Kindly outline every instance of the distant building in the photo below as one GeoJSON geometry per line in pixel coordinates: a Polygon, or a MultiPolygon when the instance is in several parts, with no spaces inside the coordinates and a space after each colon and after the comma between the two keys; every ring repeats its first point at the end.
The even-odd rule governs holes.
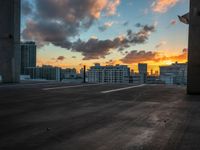
{"type": "Polygon", "coordinates": [[[138,66],[139,74],[147,74],[147,64],[139,63],[138,66]]]}
{"type": "MultiPolygon", "coordinates": [[[[159,79],[159,77],[154,75],[147,75],[145,81],[146,84],[160,84],[161,82],[159,79]]],[[[144,84],[144,82],[141,83],[142,80],[143,82],[144,76],[140,74],[135,74],[131,76],[131,78],[130,83],[137,84],[144,84]]]]}
{"type": "Polygon", "coordinates": [[[136,74],[134,74],[130,77],[133,78],[129,81],[132,81],[130,83],[136,84],[140,84],[141,80],[141,76],[140,75],[135,73],[136,74]]]}
{"type": "Polygon", "coordinates": [[[155,75],[148,75],[146,78],[146,83],[149,84],[160,84],[161,82],[159,79],[159,77],[155,75]]]}
{"type": "Polygon", "coordinates": [[[67,68],[65,69],[61,69],[61,79],[73,79],[77,78],[77,72],[75,68],[71,69],[72,68],[67,68]]]}
{"type": "Polygon", "coordinates": [[[35,42],[22,42],[21,45],[21,74],[24,75],[25,73],[25,68],[30,67],[36,67],[36,46],[35,42]]]}
{"type": "Polygon", "coordinates": [[[147,64],[144,64],[140,63],[139,62],[138,67],[140,77],[140,81],[141,85],[142,83],[146,83],[147,73],[148,75],[147,70],[147,64]]]}
{"type": "Polygon", "coordinates": [[[88,82],[93,83],[129,83],[130,72],[130,68],[129,67],[125,65],[107,66],[102,66],[99,64],[95,64],[95,66],[90,67],[90,68],[87,73],[88,78],[88,82]]]}
{"type": "Polygon", "coordinates": [[[171,85],[175,83],[174,79],[175,77],[176,76],[172,73],[167,73],[165,74],[164,74],[160,76],[160,80],[164,82],[166,84],[170,84],[171,85]]]}
{"type": "Polygon", "coordinates": [[[42,67],[29,67],[25,68],[25,73],[26,75],[30,75],[30,78],[33,79],[38,79],[53,80],[60,81],[61,72],[61,68],[57,67],[55,67],[47,65],[43,65],[42,67]]]}
{"type": "Polygon", "coordinates": [[[179,63],[177,62],[169,66],[160,66],[160,80],[161,80],[167,84],[182,84],[186,85],[187,83],[187,63],[179,63]]]}

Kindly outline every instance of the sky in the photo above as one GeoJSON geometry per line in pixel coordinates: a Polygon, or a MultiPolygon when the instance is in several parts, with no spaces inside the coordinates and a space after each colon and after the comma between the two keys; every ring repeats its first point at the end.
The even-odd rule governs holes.
{"type": "Polygon", "coordinates": [[[75,68],[78,70],[84,66],[85,64],[88,68],[95,63],[99,63],[102,65],[107,65],[124,64],[137,71],[137,63],[148,63],[148,70],[152,70],[157,71],[161,65],[168,65],[174,62],[187,62],[188,26],[179,22],[177,15],[182,15],[189,12],[189,0],[22,0],[21,38],[25,41],[34,40],[37,45],[37,65],[40,66],[44,64],[59,66],[63,68],[75,68]]]}

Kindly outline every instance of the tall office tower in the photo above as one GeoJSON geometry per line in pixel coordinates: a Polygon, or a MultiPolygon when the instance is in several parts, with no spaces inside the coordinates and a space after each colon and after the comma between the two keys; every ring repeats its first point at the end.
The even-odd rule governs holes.
{"type": "Polygon", "coordinates": [[[140,83],[143,83],[141,84],[146,83],[147,73],[147,64],[144,64],[140,63],[139,62],[138,67],[140,78],[140,83]]]}
{"type": "Polygon", "coordinates": [[[189,54],[188,61],[188,85],[187,90],[188,94],[200,94],[200,1],[198,0],[190,0],[190,20],[189,25],[190,23],[189,32],[189,54]]]}
{"type": "Polygon", "coordinates": [[[11,82],[9,83],[19,82],[20,72],[20,0],[0,0],[0,74],[2,77],[2,82],[7,83],[11,82]]]}
{"type": "Polygon", "coordinates": [[[30,67],[36,67],[36,46],[35,42],[24,42],[22,43],[21,44],[21,74],[25,74],[25,68],[30,67]]]}

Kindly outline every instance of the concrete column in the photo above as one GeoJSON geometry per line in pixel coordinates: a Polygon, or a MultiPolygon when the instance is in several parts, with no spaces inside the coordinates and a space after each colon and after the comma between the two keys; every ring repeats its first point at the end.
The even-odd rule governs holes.
{"type": "Polygon", "coordinates": [[[0,75],[2,75],[2,81],[5,83],[12,83],[19,82],[20,76],[20,0],[0,0],[0,75]]]}
{"type": "Polygon", "coordinates": [[[190,0],[190,18],[189,37],[189,47],[188,66],[188,85],[187,90],[188,94],[200,94],[200,0],[190,0]]]}

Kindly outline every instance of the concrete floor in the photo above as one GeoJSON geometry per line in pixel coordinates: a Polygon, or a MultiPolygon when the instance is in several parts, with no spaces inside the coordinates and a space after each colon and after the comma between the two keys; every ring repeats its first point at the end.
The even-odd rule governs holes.
{"type": "Polygon", "coordinates": [[[79,86],[73,87],[69,84],[45,83],[35,85],[31,84],[8,85],[0,85],[0,149],[3,150],[200,150],[200,96],[185,96],[185,87],[157,85],[148,85],[105,94],[100,92],[125,87],[132,85],[88,85],[84,87],[79,86]],[[60,89],[46,89],[58,86],[65,86],[60,89]]]}

